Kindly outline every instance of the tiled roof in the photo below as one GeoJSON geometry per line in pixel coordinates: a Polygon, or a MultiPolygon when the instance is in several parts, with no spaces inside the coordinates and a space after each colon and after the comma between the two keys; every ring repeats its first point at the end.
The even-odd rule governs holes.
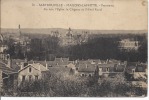
{"type": "Polygon", "coordinates": [[[114,64],[98,64],[98,67],[114,67],[116,65],[114,64]]]}
{"type": "Polygon", "coordinates": [[[17,71],[13,69],[6,66],[7,65],[1,62],[0,63],[0,71],[1,69],[3,73],[8,74],[12,74],[17,73],[17,71]]]}
{"type": "Polygon", "coordinates": [[[116,63],[120,63],[120,61],[114,59],[110,59],[109,62],[116,63]]]}
{"type": "Polygon", "coordinates": [[[127,74],[128,73],[132,73],[132,69],[136,69],[136,66],[127,66],[126,69],[127,74]]]}
{"type": "Polygon", "coordinates": [[[42,61],[34,61],[34,63],[39,63],[43,65],[44,66],[46,66],[46,63],[48,62],[42,61]]]}
{"type": "Polygon", "coordinates": [[[40,71],[46,71],[47,70],[46,67],[39,63],[32,63],[34,64],[29,64],[23,68],[24,69],[19,70],[19,72],[25,69],[26,69],[26,68],[31,66],[40,71]]]}
{"type": "Polygon", "coordinates": [[[129,64],[126,68],[126,72],[131,73],[133,68],[134,70],[135,68],[135,72],[145,72],[146,71],[146,67],[148,66],[144,65],[133,65],[129,66],[129,64]]]}
{"type": "Polygon", "coordinates": [[[115,66],[115,72],[123,72],[125,69],[125,65],[119,65],[115,66]]]}
{"type": "Polygon", "coordinates": [[[94,72],[96,68],[96,66],[91,64],[79,64],[78,71],[81,72],[94,72]]]}
{"type": "Polygon", "coordinates": [[[135,71],[138,72],[145,72],[146,71],[146,67],[148,66],[139,65],[137,66],[135,71]]]}
{"type": "Polygon", "coordinates": [[[81,60],[77,62],[79,63],[77,64],[89,64],[92,63],[87,60],[81,60]]]}
{"type": "Polygon", "coordinates": [[[139,64],[138,62],[129,62],[128,61],[127,66],[135,66],[139,64]]]}
{"type": "Polygon", "coordinates": [[[71,68],[59,67],[49,67],[49,71],[51,74],[62,73],[60,74],[67,72],[65,73],[69,73],[70,69],[71,68]]]}

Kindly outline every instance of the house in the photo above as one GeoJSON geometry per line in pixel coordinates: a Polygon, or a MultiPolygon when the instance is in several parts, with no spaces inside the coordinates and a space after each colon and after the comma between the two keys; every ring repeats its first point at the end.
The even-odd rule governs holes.
{"type": "Polygon", "coordinates": [[[125,72],[126,66],[127,65],[115,65],[114,68],[114,72],[118,72],[120,73],[123,72],[121,73],[125,72]]]}
{"type": "Polygon", "coordinates": [[[71,62],[65,67],[69,68],[76,69],[75,64],[72,62],[71,62]]]}
{"type": "Polygon", "coordinates": [[[92,59],[88,59],[90,60],[86,60],[78,61],[78,62],[75,66],[77,74],[78,72],[80,76],[93,76],[95,72],[96,71],[97,71],[100,77],[105,77],[112,76],[118,74],[124,74],[126,66],[126,64],[125,63],[121,63],[121,62],[116,60],[112,61],[113,60],[108,60],[92,59]]]}
{"type": "Polygon", "coordinates": [[[139,46],[139,41],[132,39],[121,39],[123,40],[119,41],[119,46],[121,50],[138,50],[139,46]]]}
{"type": "Polygon", "coordinates": [[[97,66],[92,64],[78,64],[76,67],[76,71],[78,71],[78,75],[84,77],[90,77],[94,76],[97,66]]]}
{"type": "Polygon", "coordinates": [[[42,78],[42,71],[47,71],[48,70],[48,66],[43,66],[42,64],[38,63],[34,63],[25,65],[24,63],[23,63],[20,70],[18,72],[18,86],[21,82],[28,81],[32,81],[37,80],[42,78]]]}
{"type": "Polygon", "coordinates": [[[131,76],[131,80],[143,80],[141,79],[146,80],[147,80],[147,65],[145,64],[140,64],[136,63],[138,64],[134,63],[131,63],[131,65],[129,64],[126,68],[126,76],[127,74],[130,78],[131,76]]]}
{"type": "Polygon", "coordinates": [[[11,68],[9,64],[6,64],[1,61],[0,62],[0,89],[1,93],[3,91],[9,91],[17,89],[15,87],[17,83],[17,71],[11,68]]]}
{"type": "Polygon", "coordinates": [[[99,72],[99,76],[101,77],[105,76],[103,77],[108,77],[109,75],[109,73],[113,73],[115,70],[114,71],[115,65],[116,64],[98,64],[99,72]]]}

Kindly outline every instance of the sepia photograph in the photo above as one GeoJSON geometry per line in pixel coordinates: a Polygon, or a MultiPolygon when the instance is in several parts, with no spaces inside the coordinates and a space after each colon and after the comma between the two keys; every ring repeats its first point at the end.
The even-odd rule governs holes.
{"type": "Polygon", "coordinates": [[[148,89],[148,36],[147,9],[148,7],[147,0],[103,0],[49,0],[0,0],[1,9],[0,20],[0,93],[0,97],[146,97],[148,89]]]}

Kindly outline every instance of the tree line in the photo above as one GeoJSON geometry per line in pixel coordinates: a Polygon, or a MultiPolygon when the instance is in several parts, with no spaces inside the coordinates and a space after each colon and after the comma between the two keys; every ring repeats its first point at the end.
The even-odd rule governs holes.
{"type": "Polygon", "coordinates": [[[140,45],[138,50],[132,50],[128,51],[122,50],[119,49],[119,42],[121,39],[121,37],[99,37],[89,38],[87,42],[85,43],[75,45],[67,46],[64,47],[59,45],[60,41],[61,42],[59,38],[58,37],[50,36],[42,38],[32,38],[29,45],[28,46],[30,50],[26,52],[26,48],[22,47],[20,43],[19,43],[16,45],[12,44],[14,43],[14,40],[13,39],[9,39],[7,42],[9,48],[6,52],[10,54],[12,58],[20,59],[24,59],[26,57],[30,60],[52,60],[56,57],[68,57],[72,60],[81,59],[112,59],[123,60],[134,62],[140,61],[141,62],[146,62],[147,60],[147,40],[146,36],[142,35],[134,36],[134,38],[138,40],[140,45]]]}

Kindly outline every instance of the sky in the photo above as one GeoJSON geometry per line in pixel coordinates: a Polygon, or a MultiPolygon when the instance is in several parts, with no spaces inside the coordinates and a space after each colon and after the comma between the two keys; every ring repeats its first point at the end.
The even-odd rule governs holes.
{"type": "Polygon", "coordinates": [[[18,28],[19,23],[20,24],[22,28],[67,28],[69,27],[77,29],[87,29],[108,30],[147,30],[147,4],[143,1],[145,0],[91,0],[41,0],[1,0],[1,28],[18,28]],[[110,7],[105,7],[100,11],[78,11],[80,12],[64,11],[59,12],[57,11],[45,11],[44,12],[43,7],[36,6],[34,7],[33,8],[32,3],[36,4],[36,5],[45,3],[48,4],[58,4],[67,3],[71,4],[75,3],[86,4],[97,4],[114,5],[114,7],[108,8],[110,7]]]}

